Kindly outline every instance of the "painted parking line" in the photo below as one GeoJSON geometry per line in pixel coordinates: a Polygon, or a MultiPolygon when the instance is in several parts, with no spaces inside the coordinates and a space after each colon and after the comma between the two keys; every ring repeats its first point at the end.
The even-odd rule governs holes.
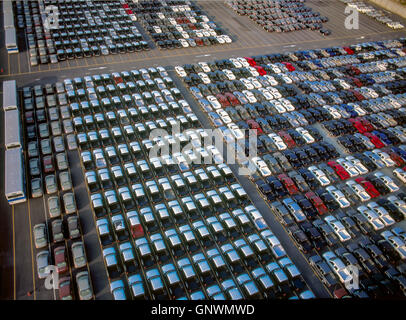
{"type": "Polygon", "coordinates": [[[13,297],[15,301],[16,299],[16,256],[15,251],[16,253],[15,246],[15,213],[14,204],[12,207],[12,220],[13,236],[13,240],[12,238],[13,244],[13,297]]]}
{"type": "Polygon", "coordinates": [[[29,220],[30,238],[31,255],[32,265],[32,269],[33,287],[33,292],[34,300],[36,300],[36,282],[35,273],[35,269],[34,264],[35,266],[34,259],[33,240],[32,231],[31,214],[29,197],[27,197],[27,201],[28,213],[29,220]]]}

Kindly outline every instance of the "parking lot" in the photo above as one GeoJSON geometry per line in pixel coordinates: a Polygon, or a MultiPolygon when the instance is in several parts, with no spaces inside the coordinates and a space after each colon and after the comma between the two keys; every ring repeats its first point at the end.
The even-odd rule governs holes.
{"type": "MultiPolygon", "coordinates": [[[[173,70],[174,65],[225,58],[233,56],[250,56],[262,53],[267,53],[316,48],[360,42],[376,39],[389,39],[404,35],[403,31],[393,31],[362,15],[360,17],[360,29],[353,31],[350,36],[342,24],[344,16],[344,4],[333,2],[309,2],[308,6],[316,6],[318,11],[330,18],[326,26],[334,32],[328,38],[311,31],[300,31],[287,34],[270,34],[262,30],[247,18],[237,16],[221,2],[202,1],[200,6],[217,21],[222,20],[220,25],[232,37],[233,43],[221,46],[178,49],[163,51],[156,49],[146,52],[139,52],[135,54],[121,54],[70,60],[55,64],[42,65],[35,67],[29,66],[28,51],[23,51],[16,55],[7,55],[3,47],[0,53],[2,71],[0,75],[3,79],[16,78],[19,88],[40,84],[53,83],[78,76],[113,72],[160,65],[169,66],[168,70],[173,70]],[[332,9],[336,15],[331,16],[332,9]]],[[[3,218],[2,237],[9,240],[0,242],[8,245],[2,251],[2,258],[6,262],[2,271],[2,283],[7,283],[2,289],[2,296],[12,299],[54,299],[54,292],[44,289],[43,282],[36,278],[34,245],[31,233],[35,224],[44,222],[47,210],[44,199],[31,199],[25,204],[9,208],[2,196],[1,205],[4,212],[11,212],[3,218]]],[[[67,151],[75,196],[82,227],[93,287],[97,299],[110,299],[111,296],[94,218],[87,196],[87,191],[83,176],[78,151],[67,151]]],[[[315,294],[320,297],[331,295],[311,270],[307,261],[289,237],[286,231],[273,216],[267,203],[262,199],[252,183],[243,177],[238,177],[239,183],[243,186],[286,251],[303,274],[305,281],[315,294]]],[[[179,88],[205,128],[211,127],[210,122],[180,83],[179,88]]],[[[322,134],[324,140],[334,142],[324,129],[315,125],[322,134]]],[[[173,72],[169,71],[171,77],[178,83],[173,72]]],[[[149,34],[140,29],[145,37],[149,34]]],[[[342,150],[340,146],[336,145],[338,151],[342,150]]],[[[389,175],[390,171],[382,170],[389,175]]],[[[235,168],[230,166],[235,173],[235,168]]]]}

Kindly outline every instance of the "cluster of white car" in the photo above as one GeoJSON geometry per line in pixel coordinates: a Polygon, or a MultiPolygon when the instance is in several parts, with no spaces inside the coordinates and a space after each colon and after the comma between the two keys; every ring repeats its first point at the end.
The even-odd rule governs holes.
{"type": "MultiPolygon", "coordinates": [[[[182,36],[183,38],[178,39],[182,46],[186,48],[190,46],[190,42],[188,40],[194,37],[202,38],[203,37],[208,37],[212,36],[216,38],[220,44],[231,43],[232,39],[227,35],[217,35],[219,34],[213,29],[217,27],[215,23],[211,21],[206,15],[202,15],[198,16],[188,5],[182,6],[175,6],[171,7],[175,13],[179,11],[184,12],[185,16],[189,19],[190,23],[197,23],[196,17],[204,21],[200,23],[202,27],[201,29],[192,30],[186,31],[175,19],[171,17],[167,17],[162,13],[158,13],[158,18],[162,20],[167,19],[176,29],[182,36]]],[[[157,24],[153,26],[155,33],[163,33],[162,29],[157,24]]]]}
{"type": "Polygon", "coordinates": [[[345,3],[349,6],[349,7],[354,8],[359,12],[360,12],[368,16],[373,18],[379,22],[383,24],[385,24],[389,27],[393,29],[403,29],[404,27],[399,21],[395,21],[388,17],[382,10],[378,10],[362,1],[346,0],[340,0],[345,3]]]}

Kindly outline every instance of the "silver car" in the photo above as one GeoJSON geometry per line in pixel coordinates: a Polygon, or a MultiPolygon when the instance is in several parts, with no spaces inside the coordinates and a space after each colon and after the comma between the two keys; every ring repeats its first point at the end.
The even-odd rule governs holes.
{"type": "Polygon", "coordinates": [[[82,242],[76,242],[74,243],[73,243],[71,248],[74,265],[75,268],[81,268],[85,266],[86,266],[87,262],[85,254],[85,251],[84,246],[82,242]]]}
{"type": "Polygon", "coordinates": [[[46,247],[48,244],[48,242],[46,234],[46,225],[44,224],[38,224],[34,226],[33,230],[35,246],[38,250],[39,249],[46,247]]]}
{"type": "Polygon", "coordinates": [[[61,214],[61,210],[60,206],[59,197],[56,196],[48,198],[48,204],[49,214],[51,218],[59,217],[61,214]]]}
{"type": "Polygon", "coordinates": [[[90,282],[89,275],[87,271],[79,272],[76,276],[76,283],[77,283],[80,300],[89,300],[93,299],[93,293],[90,282]]]}
{"type": "Polygon", "coordinates": [[[47,271],[46,273],[46,268],[49,264],[49,251],[41,251],[36,255],[37,271],[37,272],[39,279],[43,279],[46,278],[49,273],[47,271]]]}
{"type": "Polygon", "coordinates": [[[36,178],[31,180],[31,189],[32,197],[35,198],[41,197],[43,196],[43,192],[41,180],[40,178],[36,178]]]}
{"type": "Polygon", "coordinates": [[[65,211],[66,214],[70,214],[75,213],[77,209],[76,207],[74,195],[74,194],[70,192],[63,195],[63,199],[65,211]]]}

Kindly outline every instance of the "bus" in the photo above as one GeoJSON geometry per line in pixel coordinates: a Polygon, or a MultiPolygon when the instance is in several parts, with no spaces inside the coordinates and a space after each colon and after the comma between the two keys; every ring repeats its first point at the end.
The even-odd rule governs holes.
{"type": "Polygon", "coordinates": [[[4,25],[4,29],[10,29],[15,28],[14,17],[14,16],[11,11],[11,15],[10,12],[4,12],[3,17],[4,25]]]}
{"type": "Polygon", "coordinates": [[[17,44],[16,35],[16,31],[14,27],[12,28],[5,29],[5,38],[6,48],[8,52],[8,54],[18,53],[19,52],[17,44]]]}
{"type": "Polygon", "coordinates": [[[12,109],[5,111],[4,121],[5,135],[5,145],[6,149],[17,148],[22,148],[21,135],[21,128],[20,115],[18,109],[12,109]]]}
{"type": "Polygon", "coordinates": [[[4,111],[10,110],[13,109],[17,109],[17,94],[16,81],[14,80],[10,80],[8,81],[4,81],[3,84],[3,107],[4,111]]]}
{"type": "Polygon", "coordinates": [[[12,148],[14,149],[5,150],[5,195],[7,200],[10,205],[12,205],[26,201],[25,171],[24,164],[22,148],[12,148]]]}

